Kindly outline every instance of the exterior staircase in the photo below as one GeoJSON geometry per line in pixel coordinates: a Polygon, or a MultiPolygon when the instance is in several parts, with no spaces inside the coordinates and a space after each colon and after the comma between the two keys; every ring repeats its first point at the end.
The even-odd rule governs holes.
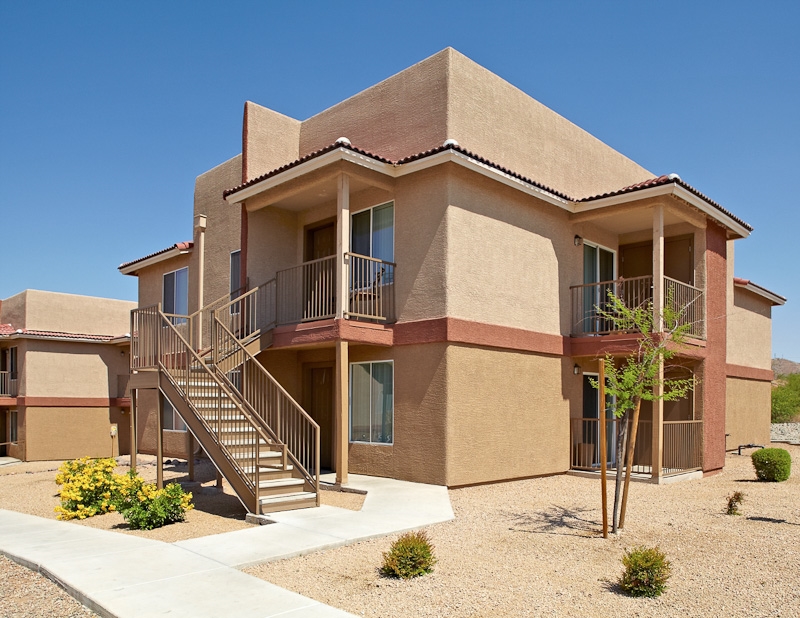
{"type": "Polygon", "coordinates": [[[134,310],[132,316],[131,372],[152,375],[152,387],[158,387],[169,400],[222,475],[226,478],[248,511],[259,514],[319,505],[319,426],[260,364],[250,350],[263,345],[265,330],[253,328],[256,324],[242,299],[258,294],[257,289],[225,305],[218,301],[190,316],[165,315],[158,305],[134,310]]]}

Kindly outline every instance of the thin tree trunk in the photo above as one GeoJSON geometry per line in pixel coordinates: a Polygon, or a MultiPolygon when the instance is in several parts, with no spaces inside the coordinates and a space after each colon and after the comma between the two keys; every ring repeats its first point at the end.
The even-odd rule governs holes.
{"type": "Polygon", "coordinates": [[[614,503],[613,507],[612,522],[612,533],[616,534],[618,530],[619,512],[622,480],[624,465],[624,456],[619,455],[625,451],[625,439],[627,434],[628,416],[627,412],[618,420],[619,428],[617,434],[617,447],[616,451],[617,455],[614,503]]]}
{"type": "Polygon", "coordinates": [[[627,464],[620,516],[619,527],[624,528],[626,508],[629,488],[632,470],[635,447],[638,429],[638,425],[641,403],[641,399],[638,399],[635,406],[627,449],[627,464]]]}

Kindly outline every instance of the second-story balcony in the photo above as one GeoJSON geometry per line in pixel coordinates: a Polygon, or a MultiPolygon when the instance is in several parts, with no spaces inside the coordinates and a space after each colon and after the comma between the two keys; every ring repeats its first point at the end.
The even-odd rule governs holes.
{"type": "MultiPolygon", "coordinates": [[[[574,286],[570,287],[571,295],[572,319],[571,336],[580,337],[628,332],[605,313],[612,311],[608,293],[612,293],[629,308],[646,307],[653,302],[653,277],[649,275],[634,278],[605,281],[574,286]]],[[[700,339],[705,339],[705,300],[703,290],[671,278],[664,277],[663,301],[665,306],[673,310],[677,316],[678,323],[689,325],[688,336],[700,339]]]]}
{"type": "Polygon", "coordinates": [[[274,278],[216,309],[214,313],[239,339],[246,339],[279,326],[331,319],[338,317],[376,323],[392,323],[395,319],[394,312],[395,298],[394,291],[395,263],[353,253],[346,253],[343,268],[338,269],[336,255],[309,261],[277,272],[274,278]],[[337,271],[344,273],[347,288],[338,286],[337,271]],[[339,300],[340,290],[346,290],[345,298],[339,300]]]}
{"type": "Polygon", "coordinates": [[[7,397],[17,397],[17,374],[7,371],[0,371],[0,396],[7,397]]]}

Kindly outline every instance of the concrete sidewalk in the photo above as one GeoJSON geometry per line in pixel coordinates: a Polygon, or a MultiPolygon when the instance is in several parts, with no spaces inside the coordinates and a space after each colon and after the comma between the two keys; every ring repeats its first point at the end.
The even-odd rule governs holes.
{"type": "Polygon", "coordinates": [[[368,491],[363,508],[358,512],[331,507],[280,513],[270,517],[278,523],[170,544],[0,509],[0,553],[58,582],[74,597],[101,615],[122,618],[161,616],[267,618],[280,615],[289,618],[336,618],[352,615],[242,573],[234,568],[302,554],[420,527],[454,518],[446,488],[370,477],[351,476],[351,487],[368,491]]]}
{"type": "MultiPolygon", "coordinates": [[[[174,544],[232,567],[240,567],[296,556],[349,544],[363,540],[392,534],[450,520],[454,517],[446,487],[350,474],[347,487],[368,492],[361,511],[353,511],[329,506],[276,513],[266,516],[277,523],[243,530],[182,541],[174,544]]],[[[333,482],[333,475],[324,475],[320,480],[333,482]]]]}

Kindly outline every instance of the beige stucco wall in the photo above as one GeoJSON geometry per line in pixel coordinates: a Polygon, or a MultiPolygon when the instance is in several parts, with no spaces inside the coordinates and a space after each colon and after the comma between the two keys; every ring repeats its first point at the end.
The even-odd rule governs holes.
{"type": "Polygon", "coordinates": [[[771,303],[767,299],[739,287],[734,287],[733,296],[733,301],[729,306],[729,312],[727,322],[727,363],[732,364],[771,370],[771,303]]]}
{"type": "Polygon", "coordinates": [[[275,277],[276,271],[298,265],[298,226],[296,213],[276,208],[265,208],[248,214],[247,274],[253,288],[275,277]]]}
{"type": "MultiPolygon", "coordinates": [[[[241,181],[242,167],[241,154],[196,177],[194,203],[194,215],[204,215],[208,218],[204,241],[205,247],[203,305],[210,303],[230,292],[230,256],[231,252],[241,249],[241,206],[231,205],[223,200],[223,191],[238,185],[241,181]]],[[[192,251],[190,261],[190,297],[189,302],[190,312],[199,309],[198,297],[199,251],[192,251]]],[[[199,233],[195,230],[195,247],[198,247],[199,233]]]]}
{"type": "Polygon", "coordinates": [[[726,449],[731,450],[743,444],[751,444],[768,445],[770,441],[771,395],[771,382],[740,379],[728,377],[726,381],[726,420],[725,431],[728,435],[726,441],[726,449]]]}
{"type": "Polygon", "coordinates": [[[273,170],[299,157],[299,147],[301,122],[249,101],[245,103],[243,125],[243,145],[245,176],[228,188],[238,185],[240,181],[252,179],[273,170]]]}
{"type": "Polygon", "coordinates": [[[455,50],[448,48],[304,121],[300,133],[300,156],[330,144],[342,136],[348,137],[354,145],[395,160],[441,145],[448,138],[456,139],[464,147],[546,185],[575,197],[582,197],[620,188],[653,177],[651,173],[509,83],[455,50]]]}
{"type": "Polygon", "coordinates": [[[135,302],[70,294],[32,290],[26,290],[2,302],[0,306],[0,323],[11,323],[15,328],[83,334],[112,335],[122,335],[128,332],[130,311],[137,306],[135,302]]]}
{"type": "MultiPolygon", "coordinates": [[[[163,274],[171,272],[189,266],[191,256],[191,252],[189,253],[180,255],[141,269],[138,273],[139,284],[138,287],[138,307],[144,307],[163,302],[163,274]]],[[[189,293],[190,303],[193,294],[192,281],[192,274],[190,271],[189,278],[190,286],[189,293]]]]}
{"type": "MultiPolygon", "coordinates": [[[[158,391],[154,389],[139,389],[138,393],[137,408],[137,441],[138,453],[157,455],[158,409],[158,391]]],[[[163,434],[164,456],[169,457],[174,457],[182,459],[187,459],[187,432],[179,431],[169,431],[165,430],[163,434]]],[[[129,427],[125,430],[130,431],[129,427]]]]}
{"type": "Polygon", "coordinates": [[[126,348],[105,344],[96,344],[38,340],[28,340],[24,357],[20,357],[20,369],[23,375],[23,381],[20,385],[19,396],[38,397],[111,398],[124,396],[124,392],[118,392],[120,384],[119,376],[129,374],[129,360],[126,348]]]}
{"type": "Polygon", "coordinates": [[[110,434],[111,424],[118,424],[118,432],[128,431],[128,414],[123,414],[119,408],[26,407],[24,417],[25,429],[24,436],[26,461],[72,459],[85,456],[96,457],[114,457],[120,454],[120,437],[112,438],[110,434]]]}
{"type": "Polygon", "coordinates": [[[447,484],[453,486],[564,472],[569,469],[569,439],[570,397],[579,402],[581,383],[572,374],[571,359],[452,345],[447,349],[447,484]]]}

